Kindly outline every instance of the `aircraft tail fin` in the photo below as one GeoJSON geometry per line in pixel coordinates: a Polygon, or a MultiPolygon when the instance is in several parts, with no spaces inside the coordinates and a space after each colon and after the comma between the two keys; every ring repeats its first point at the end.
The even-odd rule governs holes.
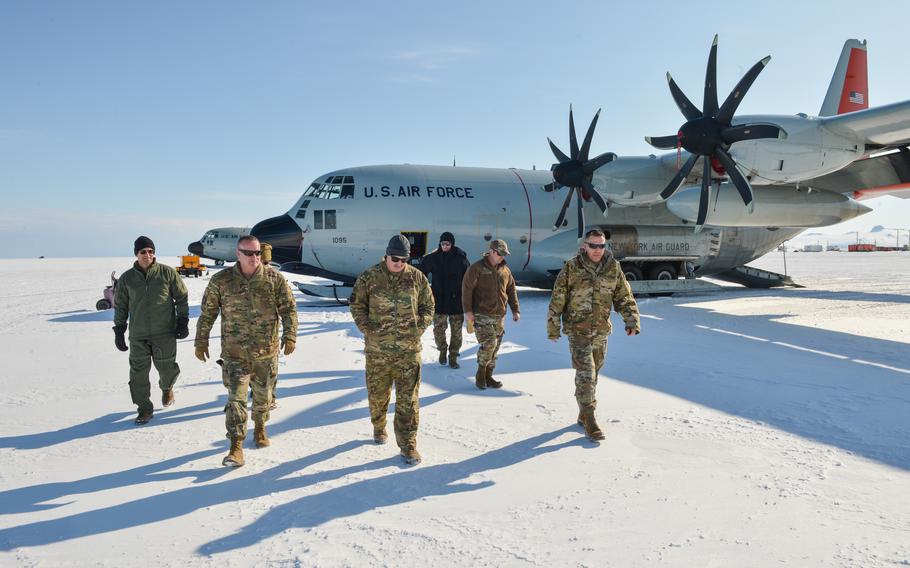
{"type": "Polygon", "coordinates": [[[850,39],[845,42],[820,111],[818,116],[829,116],[867,109],[869,105],[868,94],[867,62],[866,41],[861,41],[854,39],[850,39]]]}

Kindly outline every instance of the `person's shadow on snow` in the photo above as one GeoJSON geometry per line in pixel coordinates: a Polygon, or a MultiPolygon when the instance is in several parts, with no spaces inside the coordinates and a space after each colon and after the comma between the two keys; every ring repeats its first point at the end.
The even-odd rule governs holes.
{"type": "MultiPolygon", "coordinates": [[[[494,485],[494,481],[465,482],[472,475],[512,466],[539,456],[573,446],[588,446],[586,439],[577,437],[558,444],[544,445],[548,442],[576,430],[571,426],[531,437],[459,462],[424,466],[404,470],[380,477],[363,480],[304,497],[273,508],[237,533],[217,539],[200,547],[198,552],[210,555],[250,546],[293,527],[310,528],[339,518],[353,516],[375,509],[397,505],[435,495],[443,495],[480,490],[494,485]]],[[[323,474],[314,474],[312,484],[317,483],[323,474]]]]}
{"type": "MultiPolygon", "coordinates": [[[[320,484],[365,471],[382,469],[402,464],[398,456],[307,475],[295,475],[310,467],[366,445],[373,445],[371,440],[354,440],[274,467],[255,475],[232,477],[221,482],[196,485],[112,506],[48,520],[21,524],[0,531],[0,550],[7,551],[21,547],[32,547],[121,530],[176,518],[207,507],[243,501],[320,484]]],[[[584,445],[584,439],[576,438],[563,443],[545,446],[547,442],[572,431],[574,427],[566,427],[555,431],[535,436],[460,462],[403,470],[383,477],[356,482],[277,507],[237,534],[218,539],[200,548],[200,553],[211,554],[253,544],[293,526],[315,526],[336,518],[354,515],[373,508],[390,506],[432,495],[440,495],[482,489],[493,482],[470,484],[458,482],[473,474],[507,467],[569,446],[584,445]]]]}

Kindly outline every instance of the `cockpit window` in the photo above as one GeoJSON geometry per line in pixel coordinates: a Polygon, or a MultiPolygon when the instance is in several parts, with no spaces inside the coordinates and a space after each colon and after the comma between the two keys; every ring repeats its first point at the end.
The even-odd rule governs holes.
{"type": "Polygon", "coordinates": [[[355,185],[353,176],[327,176],[323,182],[315,181],[304,192],[303,196],[308,198],[325,199],[354,198],[355,185]]]}

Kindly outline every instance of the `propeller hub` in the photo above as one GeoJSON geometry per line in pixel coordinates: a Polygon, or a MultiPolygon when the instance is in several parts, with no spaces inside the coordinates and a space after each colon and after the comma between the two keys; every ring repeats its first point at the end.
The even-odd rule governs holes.
{"type": "Polygon", "coordinates": [[[711,155],[716,147],[723,144],[723,140],[721,136],[722,126],[717,120],[712,117],[703,117],[686,122],[680,129],[680,138],[682,147],[689,152],[693,154],[704,155],[711,155]]]}
{"type": "Polygon", "coordinates": [[[552,171],[554,180],[563,186],[572,187],[581,187],[587,175],[584,171],[582,163],[577,160],[572,160],[567,162],[555,165],[552,171]]]}

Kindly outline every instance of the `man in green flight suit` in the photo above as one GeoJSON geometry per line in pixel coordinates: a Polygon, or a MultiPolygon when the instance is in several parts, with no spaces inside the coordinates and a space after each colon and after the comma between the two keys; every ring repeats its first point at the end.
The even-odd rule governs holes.
{"type": "Polygon", "coordinates": [[[130,376],[129,385],[132,401],[139,408],[135,424],[140,425],[147,423],[153,417],[153,405],[150,399],[151,390],[149,376],[152,362],[159,374],[159,386],[162,392],[162,405],[166,407],[174,403],[173,388],[180,372],[176,359],[176,340],[188,337],[188,311],[187,290],[175,268],[156,263],[154,242],[146,236],[139,236],[134,243],[134,253],[137,259],[132,268],[123,273],[116,283],[114,320],[115,346],[121,351],[129,351],[130,376]],[[129,324],[129,348],[125,335],[129,324]]]}
{"type": "Polygon", "coordinates": [[[244,465],[242,446],[247,432],[247,408],[248,389],[252,388],[253,406],[254,438],[257,448],[271,445],[264,426],[268,420],[272,393],[272,382],[277,375],[277,357],[279,346],[279,319],[283,330],[280,342],[286,356],[295,350],[297,333],[296,303],[283,275],[274,269],[261,263],[261,247],[257,237],[246,235],[237,240],[237,262],[232,268],[223,270],[211,278],[203,297],[195,341],[195,356],[204,363],[208,358],[209,335],[217,316],[221,314],[221,346],[223,362],[222,373],[223,382],[228,391],[228,400],[225,407],[227,438],[231,440],[230,452],[222,461],[224,466],[237,467],[244,465]]]}
{"type": "Polygon", "coordinates": [[[640,318],[637,304],[619,263],[606,248],[606,234],[596,228],[586,233],[581,253],[565,263],[555,282],[548,311],[547,328],[548,338],[555,342],[560,337],[560,324],[568,338],[573,367],[576,371],[575,381],[576,387],[575,394],[579,409],[578,424],[584,427],[587,437],[592,441],[604,440],[604,435],[595,419],[597,376],[604,363],[608,337],[612,330],[610,319],[611,306],[623,317],[627,336],[640,334],[640,318]]]}
{"type": "Polygon", "coordinates": [[[421,271],[408,264],[410,257],[410,243],[406,237],[400,234],[390,238],[383,261],[364,271],[356,280],[350,299],[350,309],[358,329],[365,335],[366,383],[375,443],[382,444],[387,442],[386,417],[393,383],[396,391],[394,429],[398,446],[406,463],[413,465],[422,461],[416,443],[419,418],[419,389],[421,374],[421,337],[425,329],[433,322],[434,300],[427,279],[421,271]]]}

